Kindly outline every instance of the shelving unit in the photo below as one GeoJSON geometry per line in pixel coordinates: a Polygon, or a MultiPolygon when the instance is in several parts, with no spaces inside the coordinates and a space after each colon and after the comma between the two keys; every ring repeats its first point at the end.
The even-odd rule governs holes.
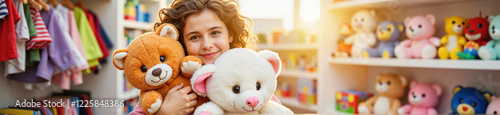
{"type": "MultiPolygon", "coordinates": [[[[485,61],[483,60],[446,60],[434,59],[430,60],[412,59],[390,59],[372,58],[368,59],[354,58],[333,58],[329,55],[335,50],[337,37],[339,36],[338,29],[341,23],[349,23],[354,12],[361,9],[374,9],[381,20],[381,21],[392,20],[402,22],[406,17],[418,15],[425,15],[430,13],[436,15],[436,31],[435,36],[440,38],[446,34],[444,30],[444,18],[457,15],[466,18],[478,17],[481,11],[483,16],[500,14],[500,8],[495,5],[500,3],[500,1],[492,0],[356,0],[334,3],[330,0],[321,0],[321,15],[320,22],[322,26],[318,39],[319,46],[318,51],[318,112],[320,114],[345,114],[335,110],[335,92],[343,90],[355,90],[375,93],[374,87],[375,77],[379,73],[393,73],[407,76],[411,80],[441,85],[444,91],[436,108],[440,114],[446,114],[451,113],[450,102],[453,95],[452,90],[456,85],[475,87],[484,91],[489,91],[496,95],[500,95],[499,86],[491,84],[498,84],[500,80],[494,76],[500,76],[500,60],[485,61]]],[[[407,104],[406,95],[401,100],[403,104],[407,104]]],[[[407,35],[403,33],[403,39],[407,35]]]]}
{"type": "Polygon", "coordinates": [[[153,24],[152,23],[138,22],[134,21],[124,20],[123,24],[124,28],[131,29],[147,30],[152,30],[153,26],[153,24]]]}
{"type": "Polygon", "coordinates": [[[275,51],[285,51],[302,50],[316,50],[318,49],[318,45],[312,44],[281,44],[277,44],[275,45],[259,45],[258,44],[257,49],[265,49],[275,51]]]}
{"type": "Polygon", "coordinates": [[[292,107],[304,109],[310,111],[316,111],[318,110],[318,106],[314,105],[309,105],[303,104],[298,101],[296,97],[289,98],[281,97],[277,97],[280,102],[284,105],[286,106],[290,106],[292,107]]]}

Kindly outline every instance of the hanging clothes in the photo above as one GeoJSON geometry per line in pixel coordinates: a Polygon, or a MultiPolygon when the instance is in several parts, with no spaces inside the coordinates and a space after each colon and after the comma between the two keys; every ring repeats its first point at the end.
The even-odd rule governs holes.
{"type": "MultiPolygon", "coordinates": [[[[8,15],[5,15],[3,19],[4,20],[0,22],[0,55],[0,61],[4,61],[16,58],[18,57],[17,49],[16,36],[15,25],[20,19],[16,9],[12,0],[5,0],[4,3],[6,7],[4,8],[0,8],[1,9],[5,9],[8,11],[8,15]]],[[[5,13],[7,12],[3,12],[1,13],[5,13]]]]}
{"type": "Polygon", "coordinates": [[[6,4],[4,0],[0,0],[0,21],[3,21],[4,17],[5,17],[9,14],[7,8],[6,4]]]}
{"type": "Polygon", "coordinates": [[[81,40],[85,53],[88,63],[89,67],[91,67],[99,65],[99,63],[98,59],[102,57],[103,55],[93,32],[92,28],[91,28],[86,16],[85,12],[80,8],[79,7],[75,7],[74,12],[75,21],[76,21],[78,28],[81,40]]]}
{"type": "Polygon", "coordinates": [[[99,31],[100,28],[98,22],[99,24],[99,21],[95,15],[87,11],[84,13],[86,13],[87,19],[88,19],[95,36],[96,36],[96,40],[97,40],[102,53],[104,55],[97,60],[101,61],[106,58],[109,54],[109,52],[107,46],[105,44],[99,31]]]}
{"type": "Polygon", "coordinates": [[[32,19],[34,22],[35,28],[37,32],[37,35],[31,38],[28,42],[26,46],[26,49],[41,49],[48,45],[52,41],[51,38],[50,34],[48,32],[45,24],[41,16],[40,15],[39,10],[33,7],[30,7],[30,8],[32,19]]]}
{"type": "Polygon", "coordinates": [[[23,3],[17,0],[13,0],[14,3],[18,14],[20,18],[20,19],[16,25],[15,30],[16,34],[16,38],[17,48],[18,58],[13,59],[2,62],[0,62],[0,66],[4,66],[4,69],[0,69],[1,73],[3,73],[3,77],[7,76],[9,74],[19,73],[25,71],[25,65],[26,49],[25,47],[26,43],[29,39],[29,29],[26,21],[23,7],[23,3]]]}

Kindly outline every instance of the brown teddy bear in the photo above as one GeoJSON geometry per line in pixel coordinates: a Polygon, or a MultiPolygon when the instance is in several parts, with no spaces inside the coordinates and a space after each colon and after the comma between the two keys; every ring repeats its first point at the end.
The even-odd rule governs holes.
{"type": "MultiPolygon", "coordinates": [[[[170,24],[163,24],[154,32],[146,33],[134,39],[126,48],[115,50],[113,54],[113,63],[116,68],[124,71],[126,78],[131,85],[140,90],[140,103],[144,111],[148,114],[153,114],[157,112],[163,100],[163,98],[171,88],[182,83],[185,85],[190,85],[190,78],[196,69],[200,68],[202,64],[201,60],[194,56],[185,56],[185,55],[182,45],[177,40],[178,36],[178,32],[174,26],[170,24]]],[[[197,99],[197,103],[195,107],[197,107],[202,104],[209,101],[208,98],[199,96],[197,99]]]]}
{"type": "Polygon", "coordinates": [[[376,78],[376,81],[375,88],[378,95],[370,98],[366,101],[361,103],[358,107],[358,113],[363,114],[397,114],[397,110],[401,107],[402,104],[399,98],[403,97],[405,93],[405,88],[406,88],[408,84],[408,80],[406,76],[402,75],[388,74],[378,74],[376,78]]]}

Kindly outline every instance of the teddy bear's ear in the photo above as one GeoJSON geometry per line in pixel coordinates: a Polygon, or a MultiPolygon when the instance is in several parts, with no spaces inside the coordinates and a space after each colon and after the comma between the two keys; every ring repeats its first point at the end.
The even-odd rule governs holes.
{"type": "Polygon", "coordinates": [[[490,22],[496,17],[494,16],[489,16],[488,18],[488,22],[492,23],[490,22]]]}
{"type": "Polygon", "coordinates": [[[203,66],[197,70],[195,72],[190,80],[192,88],[198,95],[205,97],[207,94],[207,83],[206,83],[209,78],[212,77],[212,76],[215,71],[215,65],[211,64],[208,64],[203,66]]]}
{"type": "Polygon", "coordinates": [[[427,16],[426,14],[426,19],[427,19],[432,23],[430,24],[435,25],[436,20],[434,15],[432,14],[428,14],[427,16]]]}
{"type": "Polygon", "coordinates": [[[408,18],[405,18],[404,24],[407,25],[409,25],[409,21],[410,22],[412,18],[410,17],[406,17],[408,18]]]}
{"type": "Polygon", "coordinates": [[[267,50],[263,50],[258,52],[259,56],[260,56],[267,60],[272,66],[277,76],[280,72],[281,66],[281,61],[277,53],[267,50]]]}
{"type": "Polygon", "coordinates": [[[112,58],[113,58],[112,62],[117,69],[122,70],[124,69],[124,60],[128,53],[127,54],[127,49],[125,48],[121,49],[119,49],[114,51],[112,58]]]}
{"type": "Polygon", "coordinates": [[[398,23],[398,28],[401,34],[404,30],[404,24],[402,23],[398,23]]]}
{"type": "Polygon", "coordinates": [[[433,86],[432,84],[432,88],[436,91],[437,96],[440,96],[442,93],[442,87],[436,84],[434,84],[433,86]]]}
{"type": "Polygon", "coordinates": [[[398,76],[401,81],[403,87],[406,87],[408,84],[408,80],[406,76],[402,75],[401,75],[399,76],[398,76]]]}
{"type": "Polygon", "coordinates": [[[165,36],[170,37],[176,40],[177,40],[179,35],[177,29],[176,30],[175,26],[172,25],[167,23],[168,24],[164,24],[159,27],[160,28],[156,30],[156,34],[160,36],[164,36],[165,38],[165,36]]]}
{"type": "Polygon", "coordinates": [[[412,82],[411,80],[410,87],[411,88],[412,88],[416,85],[417,85],[418,82],[413,80],[412,82]]]}
{"type": "Polygon", "coordinates": [[[459,85],[455,87],[453,91],[453,94],[455,94],[462,89],[463,89],[463,87],[459,85]]]}
{"type": "Polygon", "coordinates": [[[491,103],[492,95],[490,92],[484,92],[483,94],[489,103],[490,101],[491,103]]]}

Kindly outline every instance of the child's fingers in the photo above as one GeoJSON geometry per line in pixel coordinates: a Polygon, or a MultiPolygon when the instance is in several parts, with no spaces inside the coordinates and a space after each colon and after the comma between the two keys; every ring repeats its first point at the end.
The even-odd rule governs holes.
{"type": "Polygon", "coordinates": [[[183,87],[183,83],[180,84],[175,86],[171,88],[168,92],[169,93],[173,93],[171,92],[177,91],[183,87]]]}
{"type": "Polygon", "coordinates": [[[190,107],[187,113],[192,113],[194,111],[194,107],[190,107]]]}
{"type": "Polygon", "coordinates": [[[186,96],[188,96],[188,100],[192,100],[196,99],[197,95],[195,93],[191,93],[186,96]]]}
{"type": "Polygon", "coordinates": [[[191,91],[191,87],[189,86],[187,86],[183,88],[178,91],[182,94],[187,94],[191,91]]]}
{"type": "Polygon", "coordinates": [[[190,107],[194,107],[196,105],[197,101],[195,100],[193,100],[188,103],[190,107]]]}

